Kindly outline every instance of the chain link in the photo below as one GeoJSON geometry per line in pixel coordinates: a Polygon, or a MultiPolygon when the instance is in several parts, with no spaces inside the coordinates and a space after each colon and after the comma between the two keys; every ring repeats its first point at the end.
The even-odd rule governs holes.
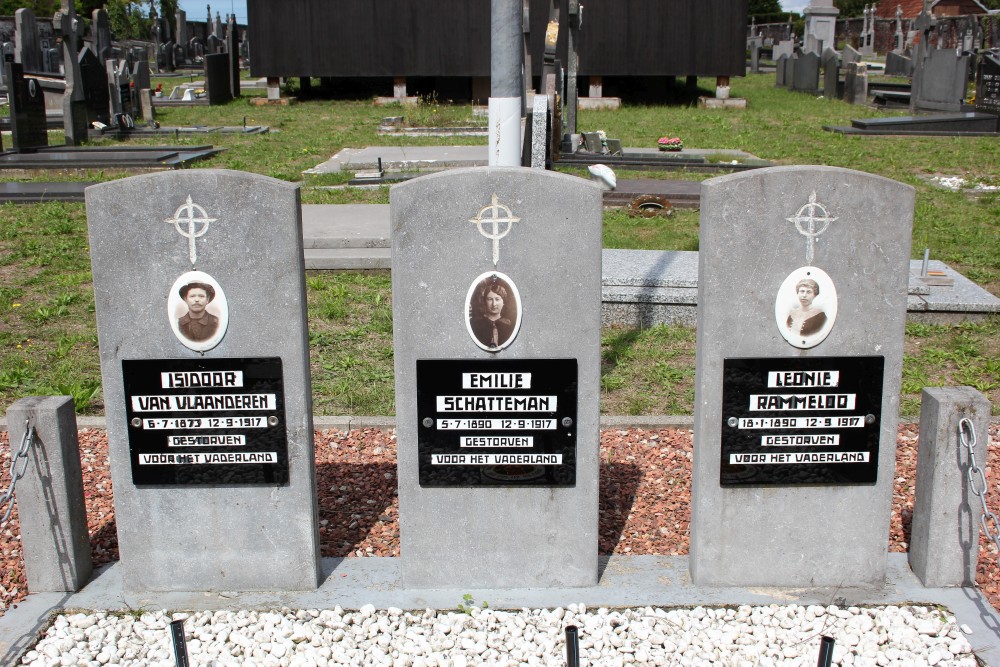
{"type": "Polygon", "coordinates": [[[980,521],[980,526],[984,535],[991,539],[1000,553],[1000,520],[997,515],[990,511],[986,503],[986,495],[988,487],[983,469],[978,466],[975,453],[977,438],[973,422],[968,418],[962,418],[959,423],[959,436],[961,444],[967,450],[970,464],[967,472],[967,476],[972,492],[980,499],[982,510],[980,521]]]}
{"type": "Polygon", "coordinates": [[[28,463],[28,452],[34,443],[35,435],[34,427],[30,426],[29,420],[25,420],[25,431],[19,448],[11,457],[10,467],[11,479],[9,488],[0,496],[0,508],[4,508],[3,515],[0,519],[0,526],[7,523],[13,510],[14,491],[18,480],[25,474],[28,463]]]}

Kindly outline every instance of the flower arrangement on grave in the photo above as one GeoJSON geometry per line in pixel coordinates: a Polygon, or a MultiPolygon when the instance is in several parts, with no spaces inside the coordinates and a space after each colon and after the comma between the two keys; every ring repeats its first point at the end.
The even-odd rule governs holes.
{"type": "Polygon", "coordinates": [[[660,151],[679,151],[683,149],[683,142],[680,137],[667,137],[665,136],[658,139],[657,144],[660,151]]]}

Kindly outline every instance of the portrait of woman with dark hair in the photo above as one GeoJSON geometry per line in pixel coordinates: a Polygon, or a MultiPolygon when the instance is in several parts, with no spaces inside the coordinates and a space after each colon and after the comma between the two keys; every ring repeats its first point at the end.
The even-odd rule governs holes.
{"type": "Polygon", "coordinates": [[[832,330],[838,314],[838,301],[837,290],[830,276],[819,267],[807,266],[792,271],[781,284],[777,292],[774,309],[775,322],[781,335],[789,344],[801,349],[806,349],[817,346],[825,340],[832,330]]]}
{"type": "Polygon", "coordinates": [[[809,278],[797,281],[795,288],[796,294],[799,304],[790,310],[786,321],[786,325],[793,336],[800,336],[805,337],[818,333],[826,323],[827,317],[824,311],[814,306],[813,302],[820,293],[819,283],[809,278]]]}
{"type": "Polygon", "coordinates": [[[519,306],[517,302],[517,293],[510,283],[498,274],[492,273],[480,278],[470,291],[468,298],[469,324],[470,332],[483,348],[493,351],[501,349],[511,341],[516,332],[519,306]]]}

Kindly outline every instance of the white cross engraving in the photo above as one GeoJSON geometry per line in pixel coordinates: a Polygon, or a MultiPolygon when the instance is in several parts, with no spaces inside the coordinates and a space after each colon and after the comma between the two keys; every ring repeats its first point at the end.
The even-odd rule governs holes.
{"type": "Polygon", "coordinates": [[[812,191],[808,203],[802,206],[795,215],[785,220],[794,223],[799,233],[807,237],[806,264],[812,265],[814,256],[814,246],[817,237],[826,231],[831,223],[839,218],[831,216],[825,206],[817,202],[816,192],[812,191]]]}
{"type": "Polygon", "coordinates": [[[197,257],[195,240],[206,233],[211,223],[217,221],[217,219],[207,217],[207,213],[203,207],[193,203],[190,194],[185,203],[176,210],[173,218],[169,218],[164,221],[173,224],[176,230],[189,241],[189,255],[190,260],[193,266],[197,257]],[[186,223],[186,228],[181,227],[181,222],[186,223]],[[198,216],[194,215],[196,210],[200,212],[198,216]],[[197,224],[205,225],[199,229],[197,224]],[[186,217],[180,216],[186,212],[186,217]]]}
{"type": "Polygon", "coordinates": [[[476,224],[481,235],[493,241],[492,259],[495,267],[499,260],[499,241],[510,232],[515,222],[519,222],[520,218],[513,215],[510,208],[498,202],[497,194],[493,193],[492,198],[492,203],[481,208],[476,217],[468,219],[476,224]],[[483,222],[491,223],[492,230],[489,232],[483,229],[483,222]],[[491,217],[483,219],[483,214],[491,210],[491,217]],[[507,214],[503,217],[497,216],[501,208],[507,214]],[[499,223],[506,223],[506,227],[501,233],[499,223]]]}

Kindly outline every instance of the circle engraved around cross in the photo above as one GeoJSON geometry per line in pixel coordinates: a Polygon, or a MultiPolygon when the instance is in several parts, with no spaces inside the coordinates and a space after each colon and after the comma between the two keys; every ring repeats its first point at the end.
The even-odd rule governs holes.
{"type": "Polygon", "coordinates": [[[496,195],[494,192],[491,204],[482,207],[476,217],[470,219],[470,221],[476,224],[480,234],[486,238],[497,242],[508,234],[512,230],[513,223],[521,221],[519,217],[513,215],[511,209],[505,205],[499,203],[496,195]],[[492,231],[488,232],[483,229],[483,223],[492,223],[492,231]],[[498,227],[499,223],[506,223],[506,227],[501,233],[498,227]],[[482,216],[488,211],[492,212],[492,216],[487,219],[482,216]],[[501,209],[505,212],[505,216],[497,217],[501,209]]]}
{"type": "Polygon", "coordinates": [[[824,205],[816,201],[816,193],[814,192],[810,195],[808,203],[802,206],[795,215],[785,219],[794,223],[799,233],[812,239],[821,235],[827,230],[831,222],[836,221],[837,217],[831,216],[824,205]],[[808,227],[804,230],[803,223],[807,223],[808,227]],[[822,215],[817,215],[818,210],[822,215]],[[816,224],[820,223],[819,229],[816,224]]]}
{"type": "Polygon", "coordinates": [[[217,221],[217,219],[207,217],[207,213],[203,207],[194,203],[192,199],[189,195],[185,203],[180,206],[175,212],[174,217],[166,220],[166,222],[173,224],[178,233],[184,237],[192,240],[203,236],[208,230],[211,223],[217,221]],[[186,223],[186,231],[181,228],[181,223],[186,223]],[[199,224],[203,225],[200,229],[196,226],[199,224]],[[182,216],[186,211],[186,217],[182,216]],[[200,214],[195,216],[196,211],[200,214]]]}

